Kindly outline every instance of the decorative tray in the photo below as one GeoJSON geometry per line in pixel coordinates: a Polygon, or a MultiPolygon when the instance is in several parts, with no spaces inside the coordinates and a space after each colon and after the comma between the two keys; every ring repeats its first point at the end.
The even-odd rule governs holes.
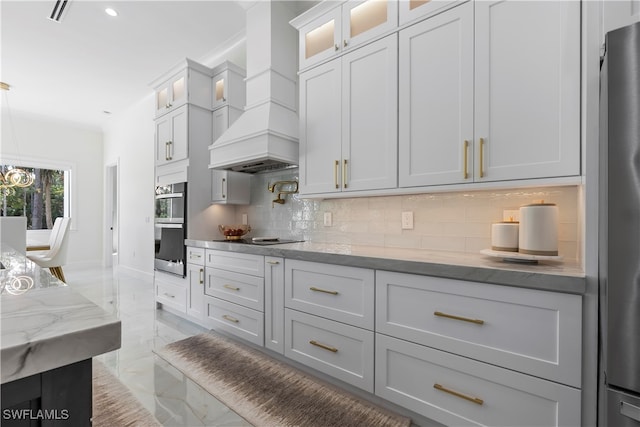
{"type": "Polygon", "coordinates": [[[500,258],[507,262],[532,263],[536,263],[539,261],[562,261],[564,256],[549,256],[539,255],[525,254],[517,252],[501,251],[497,251],[490,249],[482,249],[480,252],[481,254],[493,257],[500,258]]]}

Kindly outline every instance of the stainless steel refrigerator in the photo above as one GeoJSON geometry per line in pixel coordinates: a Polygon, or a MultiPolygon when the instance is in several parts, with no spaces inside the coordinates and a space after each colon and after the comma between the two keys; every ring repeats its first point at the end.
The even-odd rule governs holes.
{"type": "Polygon", "coordinates": [[[606,402],[606,425],[618,427],[640,427],[640,22],[632,25],[607,33],[600,79],[600,183],[601,205],[600,212],[600,257],[602,365],[601,370],[606,397],[600,401],[606,402]]]}

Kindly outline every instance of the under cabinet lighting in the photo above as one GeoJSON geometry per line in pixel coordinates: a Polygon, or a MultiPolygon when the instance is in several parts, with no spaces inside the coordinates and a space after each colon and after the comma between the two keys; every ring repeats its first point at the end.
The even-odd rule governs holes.
{"type": "Polygon", "coordinates": [[[112,8],[106,8],[105,11],[108,15],[114,17],[118,16],[118,12],[112,8]]]}

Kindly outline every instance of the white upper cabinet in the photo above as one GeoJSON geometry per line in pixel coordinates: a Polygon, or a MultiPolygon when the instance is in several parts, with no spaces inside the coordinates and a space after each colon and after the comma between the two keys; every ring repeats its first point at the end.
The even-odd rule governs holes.
{"type": "Polygon", "coordinates": [[[338,59],[319,66],[300,75],[300,106],[299,110],[300,128],[300,160],[299,164],[300,180],[300,193],[324,193],[339,190],[339,171],[341,152],[341,122],[342,118],[341,109],[342,105],[341,94],[341,65],[338,59]]]}
{"type": "Polygon", "coordinates": [[[477,1],[475,5],[475,145],[476,181],[491,181],[579,175],[580,171],[580,3],[573,1],[477,1]]]}
{"type": "Polygon", "coordinates": [[[425,18],[470,0],[398,0],[399,8],[399,26],[421,18],[425,18]]]}
{"type": "Polygon", "coordinates": [[[400,31],[399,86],[399,120],[400,124],[399,153],[400,187],[575,176],[580,174],[580,3],[573,2],[479,1],[466,3],[400,31]]]}
{"type": "Polygon", "coordinates": [[[186,159],[188,156],[188,106],[184,105],[166,115],[155,120],[156,130],[156,166],[160,166],[164,164],[186,159]]]}
{"type": "MultiPolygon", "coordinates": [[[[396,0],[350,0],[316,18],[309,20],[307,13],[292,21],[293,25],[299,30],[299,68],[302,70],[352,48],[360,45],[396,28],[398,21],[398,5],[396,0]]],[[[311,10],[308,14],[316,14],[318,10],[311,10]]],[[[328,1],[327,6],[332,4],[328,1]]]]}
{"type": "Polygon", "coordinates": [[[228,105],[239,109],[243,109],[246,103],[245,71],[241,68],[227,61],[212,69],[213,74],[211,87],[212,93],[211,99],[212,103],[210,108],[214,110],[221,107],[228,105]]]}
{"type": "Polygon", "coordinates": [[[473,3],[469,3],[399,31],[399,141],[399,185],[403,187],[471,182],[473,178],[473,99],[473,3]]]}
{"type": "Polygon", "coordinates": [[[211,70],[206,67],[187,59],[153,82],[152,82],[155,92],[155,117],[159,117],[187,103],[211,110],[211,70]]]}
{"type": "Polygon", "coordinates": [[[391,35],[354,51],[342,57],[321,65],[300,75],[300,181],[302,194],[316,194],[393,188],[397,185],[397,35],[391,35]]]}

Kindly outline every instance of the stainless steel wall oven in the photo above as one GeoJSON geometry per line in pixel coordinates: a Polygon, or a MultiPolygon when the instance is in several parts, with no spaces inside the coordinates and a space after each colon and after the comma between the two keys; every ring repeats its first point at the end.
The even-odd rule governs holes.
{"type": "Polygon", "coordinates": [[[186,183],[179,183],[156,187],[155,194],[155,253],[154,266],[156,270],[179,275],[184,277],[186,273],[186,265],[185,261],[186,253],[184,242],[186,235],[186,215],[187,187],[186,183]]]}

